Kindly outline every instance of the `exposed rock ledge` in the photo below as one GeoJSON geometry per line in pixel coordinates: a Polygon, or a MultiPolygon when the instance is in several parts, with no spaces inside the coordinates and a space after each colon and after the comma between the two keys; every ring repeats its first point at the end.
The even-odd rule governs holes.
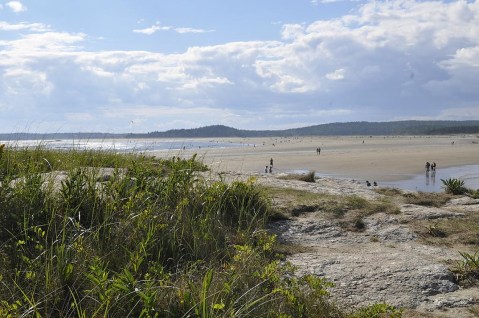
{"type": "MultiPolygon", "coordinates": [[[[462,198],[452,200],[442,209],[419,206],[409,204],[401,206],[401,213],[397,215],[375,214],[365,219],[366,230],[360,233],[343,230],[332,221],[322,216],[320,211],[303,214],[293,220],[279,221],[272,224],[271,229],[283,241],[308,246],[308,252],[295,254],[288,257],[289,261],[298,267],[299,274],[312,273],[326,277],[337,285],[330,291],[336,300],[346,306],[358,306],[382,302],[433,316],[476,317],[466,309],[479,302],[479,288],[462,289],[455,283],[453,274],[449,271],[445,262],[461,258],[459,253],[453,249],[424,245],[419,242],[416,235],[408,226],[408,222],[415,219],[435,219],[457,217],[463,217],[465,211],[479,211],[479,201],[462,198]]],[[[357,195],[369,199],[376,199],[381,196],[360,181],[328,178],[319,178],[316,183],[277,179],[274,175],[258,174],[254,176],[259,184],[293,188],[320,193],[357,195]]],[[[243,180],[249,176],[227,172],[222,178],[238,180],[243,180]]]]}

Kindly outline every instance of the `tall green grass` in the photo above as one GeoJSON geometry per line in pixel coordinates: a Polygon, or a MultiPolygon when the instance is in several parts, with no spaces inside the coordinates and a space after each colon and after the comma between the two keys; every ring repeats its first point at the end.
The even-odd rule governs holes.
{"type": "Polygon", "coordinates": [[[38,147],[34,149],[0,148],[0,317],[314,317],[346,317],[347,313],[330,302],[327,290],[331,283],[314,276],[297,277],[292,266],[280,261],[274,250],[275,238],[263,229],[270,215],[269,201],[252,182],[209,182],[199,174],[207,168],[195,158],[162,160],[135,154],[118,154],[94,151],[53,151],[38,147]],[[106,175],[104,167],[111,168],[106,175]]]}

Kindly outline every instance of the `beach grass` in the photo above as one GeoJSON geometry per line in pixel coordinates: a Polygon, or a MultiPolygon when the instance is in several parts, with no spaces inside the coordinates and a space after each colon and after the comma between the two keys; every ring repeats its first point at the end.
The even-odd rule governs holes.
{"type": "MultiPolygon", "coordinates": [[[[340,308],[330,300],[328,290],[331,285],[327,280],[313,275],[297,276],[293,267],[282,260],[275,249],[276,238],[265,230],[265,225],[272,216],[271,200],[252,181],[227,183],[207,181],[199,172],[208,169],[193,156],[187,159],[173,158],[159,159],[138,154],[120,154],[96,151],[53,151],[38,147],[32,149],[0,148],[0,317],[295,317],[350,317],[359,312],[348,308],[340,308]]],[[[365,205],[354,198],[345,200],[350,204],[365,205]]],[[[372,308],[378,312],[391,308],[372,308]]]]}

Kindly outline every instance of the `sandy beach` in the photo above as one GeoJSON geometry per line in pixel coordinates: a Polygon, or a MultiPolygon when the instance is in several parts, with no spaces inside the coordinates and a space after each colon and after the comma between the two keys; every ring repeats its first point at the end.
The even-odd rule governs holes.
{"type": "Polygon", "coordinates": [[[409,176],[423,172],[426,161],[437,163],[437,169],[459,166],[479,164],[479,136],[472,135],[460,136],[390,136],[314,137],[260,138],[219,138],[214,141],[232,143],[242,145],[237,147],[227,148],[190,149],[178,151],[154,152],[155,157],[177,156],[188,158],[195,153],[214,171],[231,171],[244,173],[263,172],[265,168],[273,157],[273,173],[300,171],[314,171],[322,175],[359,179],[391,181],[404,179],[409,176]],[[316,148],[321,148],[321,152],[318,156],[316,148]]]}

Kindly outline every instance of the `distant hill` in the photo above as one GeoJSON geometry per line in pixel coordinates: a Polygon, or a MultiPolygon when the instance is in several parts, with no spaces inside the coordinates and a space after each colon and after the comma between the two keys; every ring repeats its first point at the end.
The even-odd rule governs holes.
{"type": "Polygon", "coordinates": [[[144,135],[144,137],[167,138],[193,138],[216,137],[275,137],[302,136],[363,135],[417,135],[450,134],[475,134],[479,133],[479,121],[395,121],[393,122],[355,122],[323,124],[300,128],[281,130],[241,130],[221,125],[215,125],[192,129],[177,129],[164,132],[152,132],[144,135]]]}
{"type": "Polygon", "coordinates": [[[93,132],[95,133],[64,133],[42,134],[22,133],[0,134],[0,140],[23,140],[34,139],[39,140],[72,139],[96,139],[119,138],[208,138],[231,137],[280,137],[303,136],[322,136],[379,135],[431,135],[454,134],[479,134],[479,120],[472,120],[470,121],[404,121],[382,122],[357,122],[335,123],[323,124],[299,128],[282,130],[242,130],[222,125],[214,125],[191,129],[176,129],[163,132],[158,131],[141,134],[112,134],[93,132]]]}

